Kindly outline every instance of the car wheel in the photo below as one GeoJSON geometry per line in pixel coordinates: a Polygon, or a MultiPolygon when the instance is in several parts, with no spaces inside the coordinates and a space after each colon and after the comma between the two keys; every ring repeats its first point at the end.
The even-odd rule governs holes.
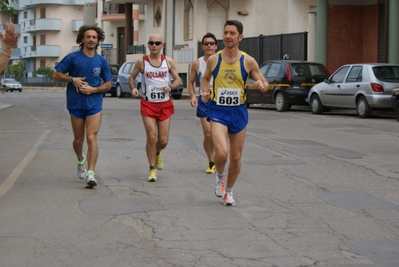
{"type": "Polygon", "coordinates": [[[358,99],[357,104],[357,113],[360,118],[367,118],[371,117],[372,110],[369,105],[365,97],[363,96],[362,96],[358,99]]]}
{"type": "Polygon", "coordinates": [[[10,89],[11,92],[13,92],[13,89],[10,89]]]}
{"type": "Polygon", "coordinates": [[[19,89],[19,92],[22,92],[22,89],[19,89]]]}
{"type": "Polygon", "coordinates": [[[394,110],[394,114],[397,120],[399,121],[399,101],[398,99],[395,103],[394,110]]]}
{"type": "Polygon", "coordinates": [[[250,103],[246,102],[246,107],[249,108],[250,107],[250,103]]]}
{"type": "Polygon", "coordinates": [[[172,95],[173,99],[177,99],[175,100],[181,99],[182,95],[182,92],[179,93],[179,92],[176,94],[177,93],[173,94],[172,95]]]}
{"type": "Polygon", "coordinates": [[[314,94],[316,95],[312,95],[310,101],[311,112],[314,114],[321,114],[323,113],[325,109],[318,95],[314,94]]]}
{"type": "Polygon", "coordinates": [[[118,98],[124,98],[124,93],[123,93],[120,85],[118,84],[116,89],[116,93],[118,98]]]}
{"type": "Polygon", "coordinates": [[[112,92],[111,97],[116,97],[118,95],[115,93],[113,93],[112,92]]]}
{"type": "Polygon", "coordinates": [[[275,103],[276,109],[279,113],[280,112],[286,111],[291,107],[286,103],[284,95],[280,92],[278,92],[275,98],[275,103]]]}

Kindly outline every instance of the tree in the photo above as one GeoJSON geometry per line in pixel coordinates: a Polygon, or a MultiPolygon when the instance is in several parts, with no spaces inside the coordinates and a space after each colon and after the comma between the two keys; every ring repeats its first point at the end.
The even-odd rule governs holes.
{"type": "Polygon", "coordinates": [[[3,12],[7,13],[11,15],[13,15],[17,13],[15,9],[9,5],[11,4],[9,3],[18,3],[18,0],[0,0],[0,11],[3,12]]]}
{"type": "Polygon", "coordinates": [[[54,68],[48,65],[49,66],[43,67],[39,67],[36,71],[37,74],[41,75],[46,79],[48,79],[52,77],[55,71],[54,68]]]}
{"type": "Polygon", "coordinates": [[[17,64],[11,65],[8,68],[8,72],[14,77],[23,77],[26,68],[26,64],[25,61],[19,61],[17,64]]]}

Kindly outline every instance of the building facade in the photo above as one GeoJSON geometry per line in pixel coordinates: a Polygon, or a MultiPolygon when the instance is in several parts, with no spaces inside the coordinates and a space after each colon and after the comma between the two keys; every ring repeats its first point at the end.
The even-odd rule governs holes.
{"type": "Polygon", "coordinates": [[[222,39],[224,22],[229,19],[240,20],[244,26],[244,37],[253,37],[261,35],[271,35],[300,32],[308,32],[308,60],[324,63],[331,72],[343,64],[365,62],[382,62],[399,63],[399,51],[397,47],[399,40],[399,1],[395,0],[248,0],[41,0],[20,0],[13,6],[18,10],[18,14],[12,17],[2,13],[0,17],[0,31],[6,22],[14,21],[21,32],[18,48],[14,52],[12,60],[25,60],[27,64],[27,76],[32,75],[38,67],[51,65],[78,48],[75,42],[77,30],[84,23],[95,23],[104,29],[106,38],[98,52],[102,54],[113,64],[120,64],[129,59],[141,56],[144,51],[149,35],[156,33],[163,35],[165,43],[165,54],[173,58],[183,78],[190,70],[191,63],[198,55],[198,43],[206,32],[213,32],[218,39],[222,39]],[[136,49],[142,46],[143,50],[128,51],[133,47],[136,49]]]}

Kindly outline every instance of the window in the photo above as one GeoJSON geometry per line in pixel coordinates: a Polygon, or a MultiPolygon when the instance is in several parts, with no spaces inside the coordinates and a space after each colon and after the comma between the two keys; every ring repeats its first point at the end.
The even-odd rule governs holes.
{"type": "Polygon", "coordinates": [[[28,39],[27,36],[24,36],[23,39],[23,41],[25,44],[28,43],[28,39]]]}
{"type": "Polygon", "coordinates": [[[45,8],[41,8],[40,11],[40,18],[46,18],[46,9],[45,8]]]}
{"type": "Polygon", "coordinates": [[[341,83],[343,82],[346,75],[350,67],[348,66],[344,67],[343,67],[337,71],[334,75],[331,80],[331,83],[341,83]]]}
{"type": "Polygon", "coordinates": [[[187,40],[192,40],[193,38],[193,7],[190,1],[191,0],[187,0],[185,1],[184,18],[184,39],[187,40]]]}
{"type": "Polygon", "coordinates": [[[28,18],[28,14],[26,10],[23,14],[23,18],[26,19],[28,18]]]}
{"type": "Polygon", "coordinates": [[[277,63],[273,63],[270,68],[267,74],[266,78],[271,77],[277,77],[280,69],[281,68],[281,64],[277,63]]]}
{"type": "Polygon", "coordinates": [[[161,7],[157,7],[154,18],[155,20],[155,25],[156,27],[160,27],[161,25],[162,14],[160,8],[161,7]]]}
{"type": "Polygon", "coordinates": [[[362,66],[354,66],[350,71],[348,75],[348,77],[346,82],[350,83],[351,82],[361,82],[362,80],[362,66]]]}
{"type": "Polygon", "coordinates": [[[41,34],[43,35],[40,35],[40,45],[45,45],[46,43],[46,41],[45,34],[41,34]]]}
{"type": "Polygon", "coordinates": [[[45,60],[40,60],[40,67],[46,67],[45,62],[45,60]]]}

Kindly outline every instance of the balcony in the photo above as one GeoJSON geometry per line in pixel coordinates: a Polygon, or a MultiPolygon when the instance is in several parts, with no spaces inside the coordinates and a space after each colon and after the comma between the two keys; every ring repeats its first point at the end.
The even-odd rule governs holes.
{"type": "Polygon", "coordinates": [[[36,46],[30,46],[22,48],[21,49],[21,57],[24,58],[43,57],[60,57],[60,46],[58,45],[40,45],[36,46]]]}
{"type": "Polygon", "coordinates": [[[49,31],[60,31],[61,29],[61,20],[59,19],[35,19],[37,20],[31,19],[33,20],[28,20],[23,22],[21,25],[21,30],[24,32],[49,31]]]}
{"type": "MultiPolygon", "coordinates": [[[[21,59],[20,58],[21,49],[19,48],[15,48],[11,56],[11,60],[17,59],[21,59]]],[[[4,49],[0,49],[0,53],[2,50],[4,49]]]]}
{"type": "Polygon", "coordinates": [[[79,31],[79,29],[82,25],[83,27],[83,20],[72,20],[72,31],[75,32],[79,31]]]}
{"type": "Polygon", "coordinates": [[[83,5],[89,1],[86,0],[30,0],[28,4],[24,4],[27,6],[40,5],[47,4],[51,4],[70,5],[83,5]]]}

